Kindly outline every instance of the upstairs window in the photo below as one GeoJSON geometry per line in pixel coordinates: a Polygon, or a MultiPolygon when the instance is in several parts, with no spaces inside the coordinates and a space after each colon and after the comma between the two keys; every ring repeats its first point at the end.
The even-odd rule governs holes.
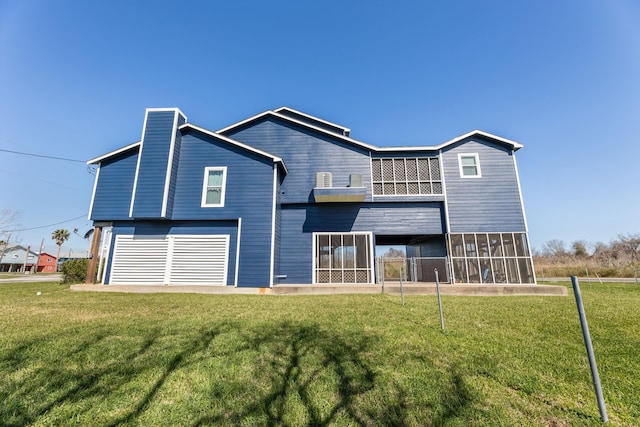
{"type": "Polygon", "coordinates": [[[477,178],[481,177],[481,174],[479,158],[477,152],[472,154],[460,154],[458,155],[460,174],[461,178],[477,178]]]}
{"type": "Polygon", "coordinates": [[[373,194],[376,196],[387,195],[393,196],[398,195],[423,195],[442,194],[442,180],[440,170],[440,166],[438,157],[427,157],[425,158],[375,158],[371,160],[372,165],[373,194]]]}
{"type": "Polygon", "coordinates": [[[205,167],[203,189],[201,207],[223,207],[225,198],[226,175],[227,169],[226,167],[205,167]]]}

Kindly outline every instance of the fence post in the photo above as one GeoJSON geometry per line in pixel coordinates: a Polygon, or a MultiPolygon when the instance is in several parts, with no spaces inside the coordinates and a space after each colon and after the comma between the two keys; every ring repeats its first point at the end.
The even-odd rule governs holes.
{"type": "Polygon", "coordinates": [[[434,270],[436,282],[437,296],[439,308],[439,309],[441,328],[443,332],[445,329],[444,322],[442,305],[441,298],[439,281],[439,277],[437,268],[434,269],[434,270]]]}
{"type": "Polygon", "coordinates": [[[400,286],[401,296],[402,306],[406,305],[405,304],[404,300],[403,283],[402,277],[403,275],[403,268],[401,264],[400,271],[400,286]]]}
{"type": "Polygon", "coordinates": [[[576,276],[572,276],[571,279],[575,297],[586,349],[590,365],[593,383],[602,422],[608,422],[608,416],[605,405],[598,371],[592,345],[590,334],[584,309],[578,280],[576,276]]]}
{"type": "Polygon", "coordinates": [[[636,285],[638,285],[638,282],[637,269],[634,268],[634,276],[636,285]]]}

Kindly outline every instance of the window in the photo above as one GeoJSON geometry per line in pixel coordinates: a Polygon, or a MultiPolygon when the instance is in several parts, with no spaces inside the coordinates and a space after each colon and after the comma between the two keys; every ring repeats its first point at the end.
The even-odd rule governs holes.
{"type": "Polygon", "coordinates": [[[526,233],[453,233],[448,235],[449,254],[451,261],[455,283],[534,283],[534,272],[526,233]]]}
{"type": "Polygon", "coordinates": [[[202,199],[201,207],[223,207],[225,198],[226,172],[227,171],[226,167],[209,167],[205,168],[202,199]]]}
{"type": "Polygon", "coordinates": [[[477,153],[472,154],[459,154],[458,156],[460,172],[460,176],[463,178],[477,178],[481,177],[479,158],[477,153]]]}
{"type": "Polygon", "coordinates": [[[372,237],[370,233],[314,233],[314,256],[315,260],[314,283],[373,283],[372,237]]]}
{"type": "Polygon", "coordinates": [[[377,196],[382,195],[419,195],[442,194],[442,182],[438,157],[427,157],[425,158],[384,158],[371,160],[372,168],[373,194],[377,196]]]}

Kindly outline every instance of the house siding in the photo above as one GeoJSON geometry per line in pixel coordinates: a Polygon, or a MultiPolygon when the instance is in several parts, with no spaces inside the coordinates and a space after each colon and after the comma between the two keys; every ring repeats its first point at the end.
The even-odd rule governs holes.
{"type": "Polygon", "coordinates": [[[348,187],[350,174],[361,174],[363,178],[363,184],[366,189],[366,201],[371,201],[371,186],[369,154],[367,150],[347,143],[339,139],[294,124],[288,123],[277,118],[269,118],[247,127],[227,132],[227,136],[285,159],[288,171],[281,188],[283,204],[294,203],[306,203],[313,200],[312,191],[315,185],[315,172],[332,172],[333,187],[348,187]]]}
{"type": "Polygon", "coordinates": [[[406,203],[390,205],[386,203],[315,205],[283,205],[282,214],[280,265],[279,274],[288,276],[282,283],[312,283],[312,250],[314,232],[371,232],[375,235],[410,235],[414,234],[437,235],[444,233],[441,203],[435,203],[406,203]]]}
{"type": "Polygon", "coordinates": [[[525,223],[518,188],[512,150],[497,144],[477,137],[454,145],[443,151],[443,163],[446,185],[450,232],[496,232],[525,231],[525,223]],[[458,159],[459,153],[469,154],[478,153],[481,173],[481,178],[460,178],[458,159]]]}
{"type": "Polygon", "coordinates": [[[146,126],[143,132],[143,139],[141,149],[141,158],[139,163],[137,181],[134,198],[132,216],[139,218],[161,218],[167,170],[172,137],[175,131],[174,126],[175,110],[168,111],[147,111],[146,126]]]}
{"type": "Polygon", "coordinates": [[[95,221],[108,220],[120,220],[129,218],[129,211],[138,156],[138,149],[134,148],[111,158],[101,161],[99,169],[99,177],[96,187],[90,219],[95,221]]]}
{"type": "Polygon", "coordinates": [[[274,165],[272,160],[249,152],[213,137],[190,131],[182,136],[181,153],[176,175],[176,190],[174,195],[171,220],[225,220],[242,218],[242,234],[240,248],[240,265],[238,286],[270,286],[271,242],[274,165]],[[204,173],[206,167],[227,167],[225,198],[224,207],[201,207],[204,173]]]}

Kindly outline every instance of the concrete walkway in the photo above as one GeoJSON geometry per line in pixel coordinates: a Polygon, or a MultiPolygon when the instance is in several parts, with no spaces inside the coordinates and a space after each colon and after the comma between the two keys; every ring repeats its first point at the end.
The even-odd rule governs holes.
{"type": "MultiPolygon", "coordinates": [[[[110,292],[139,293],[188,293],[211,294],[257,294],[282,295],[358,294],[372,294],[383,293],[393,295],[401,295],[400,283],[386,283],[383,290],[382,286],[375,284],[353,285],[277,285],[272,288],[237,288],[230,286],[178,286],[156,285],[72,285],[70,290],[77,291],[110,292]]],[[[442,295],[487,296],[523,296],[527,295],[542,296],[568,296],[567,288],[563,286],[541,285],[477,285],[445,284],[440,286],[442,295]]],[[[404,295],[435,295],[437,291],[435,283],[403,284],[404,295]]]]}
{"type": "Polygon", "coordinates": [[[13,277],[7,278],[0,276],[0,283],[11,283],[34,282],[61,282],[61,274],[57,273],[52,274],[48,273],[46,274],[20,274],[13,277]]]}

